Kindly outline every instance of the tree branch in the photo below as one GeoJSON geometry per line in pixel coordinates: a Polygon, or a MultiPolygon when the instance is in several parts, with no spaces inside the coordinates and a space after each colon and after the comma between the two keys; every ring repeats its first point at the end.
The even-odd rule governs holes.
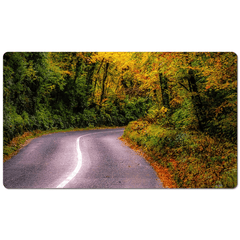
{"type": "Polygon", "coordinates": [[[188,88],[181,83],[179,82],[177,83],[186,89],[186,90],[190,92],[188,88]]]}

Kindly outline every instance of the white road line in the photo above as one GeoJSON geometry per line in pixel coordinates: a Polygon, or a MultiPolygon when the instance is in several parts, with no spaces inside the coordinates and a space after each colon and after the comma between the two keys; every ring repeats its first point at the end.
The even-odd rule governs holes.
{"type": "MultiPolygon", "coordinates": [[[[80,138],[84,137],[88,135],[91,135],[101,133],[105,133],[103,132],[98,132],[96,133],[91,133],[83,135],[77,138],[76,145],[77,153],[78,163],[76,167],[72,173],[60,184],[56,187],[58,188],[62,188],[74,178],[79,171],[82,165],[82,154],[80,149],[80,145],[79,144],[80,138]]],[[[107,131],[110,132],[117,132],[122,131],[124,130],[120,130],[116,131],[107,131]]]]}

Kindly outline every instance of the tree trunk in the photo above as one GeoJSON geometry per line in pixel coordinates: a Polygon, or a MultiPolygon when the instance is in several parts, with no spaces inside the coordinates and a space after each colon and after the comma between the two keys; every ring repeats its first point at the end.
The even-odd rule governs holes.
{"type": "Polygon", "coordinates": [[[82,58],[80,61],[78,58],[76,65],[76,69],[74,81],[74,82],[76,86],[76,82],[80,72],[82,64],[82,58]]]}
{"type": "Polygon", "coordinates": [[[97,63],[93,63],[90,68],[87,75],[87,84],[90,88],[90,85],[92,85],[92,79],[96,64],[97,63]]]}
{"type": "Polygon", "coordinates": [[[193,73],[194,72],[190,70],[189,75],[190,73],[190,77],[188,78],[189,88],[189,89],[192,94],[191,99],[192,97],[192,102],[194,107],[195,113],[198,120],[199,125],[199,129],[203,132],[204,131],[204,127],[206,119],[205,118],[204,111],[200,96],[198,90],[195,78],[193,73]]]}
{"type": "Polygon", "coordinates": [[[105,79],[106,81],[108,70],[109,64],[107,61],[106,66],[103,78],[102,85],[102,92],[101,96],[100,103],[101,104],[105,94],[105,79]]]}
{"type": "Polygon", "coordinates": [[[161,73],[159,73],[160,85],[161,86],[162,98],[163,105],[164,107],[169,109],[170,110],[169,98],[168,89],[168,84],[167,80],[168,82],[167,78],[163,77],[161,73]]]}
{"type": "Polygon", "coordinates": [[[94,95],[96,88],[99,77],[99,73],[103,63],[104,59],[105,58],[103,58],[100,64],[99,68],[97,72],[97,76],[95,80],[93,92],[92,90],[92,101],[93,103],[94,95]]]}

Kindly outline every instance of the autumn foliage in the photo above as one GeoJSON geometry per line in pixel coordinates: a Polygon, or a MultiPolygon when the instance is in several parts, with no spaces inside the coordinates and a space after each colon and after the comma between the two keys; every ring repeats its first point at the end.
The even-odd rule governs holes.
{"type": "Polygon", "coordinates": [[[223,139],[213,138],[198,132],[188,131],[183,132],[160,128],[158,125],[152,125],[145,121],[135,121],[128,125],[122,137],[132,144],[135,143],[146,153],[148,158],[155,160],[155,169],[163,175],[162,180],[164,184],[171,188],[234,188],[237,184],[237,146],[223,139]],[[167,169],[167,172],[162,173],[161,169],[167,169]],[[169,174],[171,177],[171,182],[169,179],[169,174]]]}
{"type": "Polygon", "coordinates": [[[141,145],[170,171],[178,187],[236,187],[237,106],[237,57],[235,53],[229,52],[84,52],[55,52],[51,53],[9,52],[4,55],[3,64],[4,81],[3,86],[3,125],[4,145],[8,144],[15,137],[29,131],[74,128],[109,126],[124,126],[133,121],[126,130],[125,136],[141,145]]]}

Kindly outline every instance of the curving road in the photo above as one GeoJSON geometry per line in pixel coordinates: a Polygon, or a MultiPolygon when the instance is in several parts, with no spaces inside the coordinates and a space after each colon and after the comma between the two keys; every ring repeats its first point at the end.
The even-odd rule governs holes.
{"type": "Polygon", "coordinates": [[[140,156],[136,154],[133,150],[126,146],[118,139],[123,133],[124,129],[116,129],[94,130],[49,134],[32,140],[30,144],[23,148],[16,156],[4,163],[3,168],[3,183],[6,188],[12,188],[16,189],[25,188],[29,189],[38,188],[74,188],[81,189],[85,188],[89,189],[102,188],[100,189],[127,188],[143,188],[147,189],[151,188],[163,188],[162,183],[150,165],[140,156]]]}

